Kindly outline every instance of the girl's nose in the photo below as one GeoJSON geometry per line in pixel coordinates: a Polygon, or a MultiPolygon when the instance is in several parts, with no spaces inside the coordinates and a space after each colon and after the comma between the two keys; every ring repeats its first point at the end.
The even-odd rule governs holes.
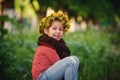
{"type": "Polygon", "coordinates": [[[60,30],[58,28],[56,32],[58,32],[59,34],[60,30]]]}

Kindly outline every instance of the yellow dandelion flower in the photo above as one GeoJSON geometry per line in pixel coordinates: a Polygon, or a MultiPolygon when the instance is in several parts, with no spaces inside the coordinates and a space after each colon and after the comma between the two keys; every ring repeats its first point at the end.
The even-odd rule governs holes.
{"type": "Polygon", "coordinates": [[[46,20],[46,18],[44,18],[40,21],[43,22],[47,21],[46,20]]]}
{"type": "Polygon", "coordinates": [[[51,24],[48,23],[46,23],[45,27],[47,27],[51,24]]]}
{"type": "Polygon", "coordinates": [[[64,26],[65,21],[61,21],[61,22],[64,26]]]}
{"type": "Polygon", "coordinates": [[[53,16],[58,16],[58,14],[56,13],[54,13],[53,16]]]}

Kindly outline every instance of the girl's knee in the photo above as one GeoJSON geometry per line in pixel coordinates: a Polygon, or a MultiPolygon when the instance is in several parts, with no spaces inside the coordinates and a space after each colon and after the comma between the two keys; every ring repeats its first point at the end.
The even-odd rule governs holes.
{"type": "Polygon", "coordinates": [[[71,56],[74,60],[77,65],[79,65],[79,58],[75,56],[71,56]]]}
{"type": "Polygon", "coordinates": [[[70,63],[75,64],[78,66],[79,64],[79,59],[75,56],[71,56],[66,58],[68,59],[70,63]]]}

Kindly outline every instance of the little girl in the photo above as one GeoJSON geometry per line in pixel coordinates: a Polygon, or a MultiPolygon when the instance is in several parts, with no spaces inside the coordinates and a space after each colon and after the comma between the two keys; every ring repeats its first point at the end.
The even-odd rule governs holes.
{"type": "Polygon", "coordinates": [[[38,47],[34,56],[33,62],[32,65],[32,76],[34,80],[63,80],[61,79],[68,80],[78,80],[78,73],[79,61],[77,57],[75,56],[70,56],[70,51],[68,47],[66,45],[63,39],[62,38],[65,33],[66,32],[67,32],[70,26],[69,23],[68,16],[62,13],[58,12],[59,13],[54,13],[49,16],[46,17],[41,20],[39,26],[39,33],[42,35],[39,38],[38,43],[38,47]]]}

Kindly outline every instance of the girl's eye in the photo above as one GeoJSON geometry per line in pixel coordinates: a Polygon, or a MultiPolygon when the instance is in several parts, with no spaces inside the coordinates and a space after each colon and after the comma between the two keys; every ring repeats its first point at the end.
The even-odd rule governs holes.
{"type": "Polygon", "coordinates": [[[58,30],[63,31],[62,27],[61,29],[58,30]]]}
{"type": "Polygon", "coordinates": [[[53,28],[53,30],[56,30],[56,28],[53,28]]]}

